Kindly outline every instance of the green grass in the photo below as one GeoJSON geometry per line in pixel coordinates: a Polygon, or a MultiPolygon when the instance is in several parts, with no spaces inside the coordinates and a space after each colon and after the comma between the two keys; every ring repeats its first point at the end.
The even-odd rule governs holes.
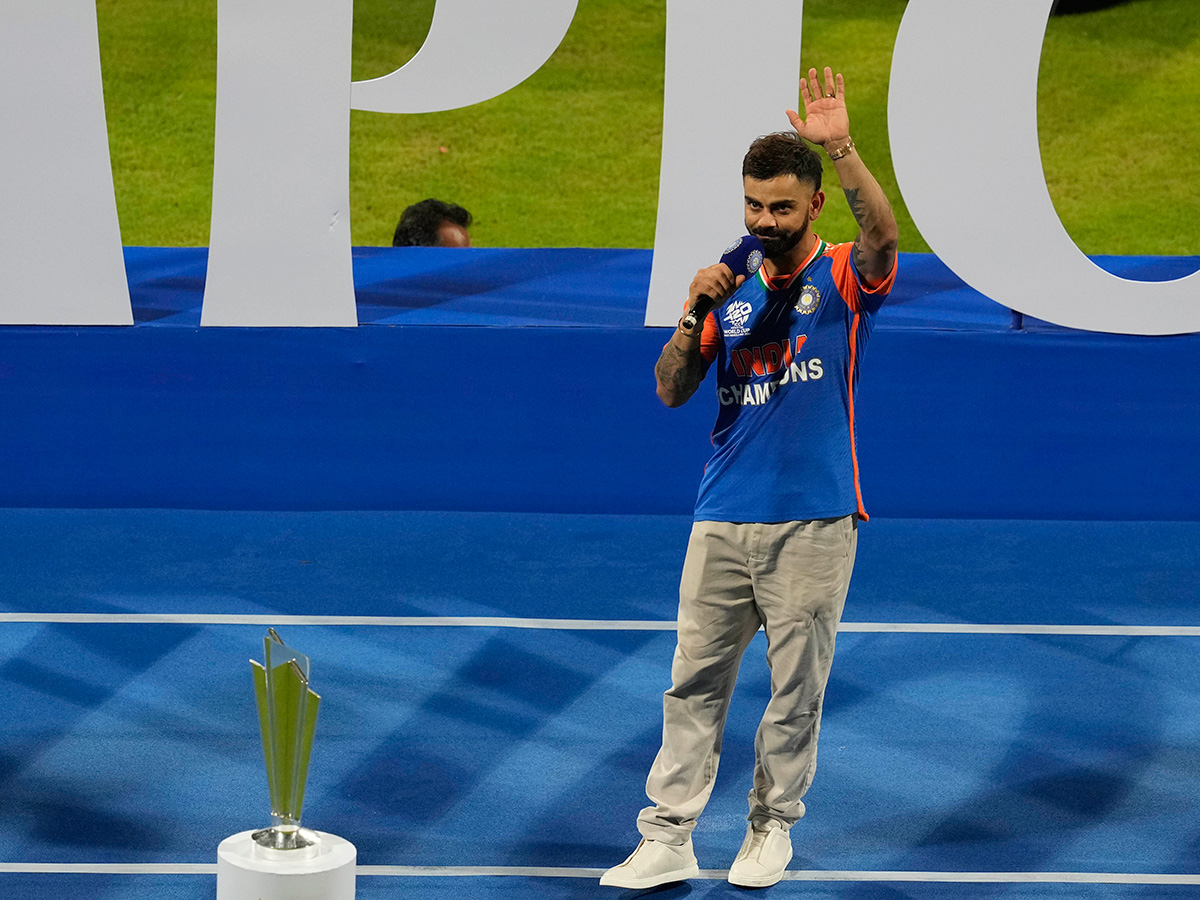
{"type": "MultiPolygon", "coordinates": [[[[652,245],[661,135],[665,11],[661,0],[582,0],[576,19],[562,45],[548,63],[518,88],[476,107],[433,114],[399,116],[362,112],[352,113],[351,164],[352,227],[356,243],[389,243],[400,209],[431,195],[467,206],[477,219],[472,238],[481,245],[540,246],[648,246],[652,245]]],[[[356,3],[355,80],[385,74],[414,54],[432,15],[432,0],[405,3],[404,26],[416,29],[402,47],[370,37],[387,31],[386,2],[356,3]]]]}
{"type": "MultiPolygon", "coordinates": [[[[477,217],[472,237],[478,245],[648,247],[653,243],[661,134],[665,0],[583,0],[564,44],[538,73],[509,93],[470,109],[411,116],[353,112],[351,122],[351,219],[354,244],[388,244],[400,209],[430,195],[461,202],[477,217]]],[[[1199,254],[1200,244],[1200,21],[1195,0],[1136,0],[1115,10],[1053,19],[1048,29],[1039,86],[1039,116],[1044,164],[1052,197],[1069,232],[1087,253],[1199,254]]],[[[205,245],[208,239],[215,101],[216,0],[98,0],[111,147],[123,237],[128,245],[205,245]]],[[[806,0],[802,65],[832,65],[846,74],[855,140],[897,207],[903,250],[928,250],[904,208],[892,172],[886,126],[887,85],[893,41],[905,6],[901,0],[806,0]]],[[[428,30],[435,0],[355,0],[354,79],[384,75],[412,57],[428,30]]],[[[839,240],[852,234],[853,222],[836,193],[822,218],[822,232],[839,240]]]]}
{"type": "Polygon", "coordinates": [[[1069,232],[1086,252],[1125,254],[1200,254],[1200,55],[1200,13],[1194,0],[1139,0],[1127,6],[1081,16],[1051,20],[1039,80],[1039,131],[1048,185],[1061,219],[1069,232]]]}
{"type": "Polygon", "coordinates": [[[208,244],[212,180],[216,77],[216,0],[98,0],[101,52],[113,172],[124,244],[186,246],[208,244]]]}

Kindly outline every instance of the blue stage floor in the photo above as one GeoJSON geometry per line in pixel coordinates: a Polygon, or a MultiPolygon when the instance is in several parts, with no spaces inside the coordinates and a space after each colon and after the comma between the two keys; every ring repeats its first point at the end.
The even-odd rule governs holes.
{"type": "MultiPolygon", "coordinates": [[[[407,513],[230,513],[140,510],[0,510],[0,697],[0,897],[211,898],[212,874],[119,873],[111,864],[212,864],[221,838],[264,823],[266,795],[247,658],[260,658],[263,625],[206,623],[202,616],[501,617],[523,623],[416,625],[280,624],[284,638],[314,658],[314,686],[324,697],[306,805],[306,823],[353,840],[363,866],[506,867],[522,876],[361,875],[361,898],[630,896],[597,887],[588,872],[616,863],[633,847],[645,773],[655,752],[671,655],[674,591],[689,523],[681,517],[407,513]],[[180,614],[180,623],[111,622],[127,614],[180,614]],[[97,874],[72,872],[72,864],[99,864],[97,874]],[[563,867],[579,877],[550,877],[546,867],[563,867]]],[[[793,870],[1022,873],[1025,884],[961,884],[786,881],[771,895],[836,898],[1174,898],[1195,886],[1029,883],[1041,873],[1200,873],[1200,634],[1135,634],[1130,627],[1200,625],[1200,523],[874,520],[861,528],[859,560],[828,695],[817,778],[808,796],[809,816],[796,827],[793,870]],[[937,625],[1099,625],[1100,634],[933,633],[937,625]],[[867,631],[900,623],[930,626],[910,631],[867,631]]],[[[741,840],[755,729],[768,685],[760,635],[748,652],[731,714],[718,787],[694,838],[702,869],[727,869],[741,840]]],[[[718,880],[701,880],[654,896],[731,896],[739,892],[718,880]]]]}

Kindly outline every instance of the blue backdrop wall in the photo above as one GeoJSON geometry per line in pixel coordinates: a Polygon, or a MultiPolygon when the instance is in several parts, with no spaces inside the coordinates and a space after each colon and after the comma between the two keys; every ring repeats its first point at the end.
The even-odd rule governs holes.
{"type": "MultiPolygon", "coordinates": [[[[390,247],[356,252],[361,327],[354,329],[198,329],[204,251],[129,250],[128,262],[138,324],[130,328],[0,327],[0,506],[163,507],[234,509],[417,509],[651,513],[690,512],[717,407],[706,385],[686,407],[667,411],[654,396],[653,366],[668,332],[640,327],[649,251],[458,251],[390,247]]],[[[1200,336],[1147,338],[1079,333],[1028,320],[1016,328],[1009,312],[970,292],[931,257],[905,256],[896,293],[884,308],[864,361],[858,411],[860,458],[866,508],[879,516],[1140,519],[1200,519],[1200,336]]],[[[1192,270],[1200,260],[1110,260],[1114,266],[1166,278],[1192,270]]]]}

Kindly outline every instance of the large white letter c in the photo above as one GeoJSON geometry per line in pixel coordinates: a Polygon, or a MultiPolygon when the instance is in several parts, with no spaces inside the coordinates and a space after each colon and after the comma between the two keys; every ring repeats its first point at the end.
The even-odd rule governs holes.
{"type": "Polygon", "coordinates": [[[1200,272],[1175,281],[1155,283],[1125,280],[1098,267],[1084,255],[1061,224],[1044,180],[1037,133],[1037,84],[1044,34],[1054,0],[910,0],[897,37],[890,84],[889,125],[894,167],[908,209],[931,248],[963,280],[998,303],[1061,325],[1085,330],[1135,334],[1173,334],[1200,331],[1200,272]]]}

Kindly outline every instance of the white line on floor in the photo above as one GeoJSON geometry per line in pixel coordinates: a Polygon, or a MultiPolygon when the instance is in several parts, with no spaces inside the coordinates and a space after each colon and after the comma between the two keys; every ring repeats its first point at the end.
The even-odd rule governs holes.
{"type": "MultiPolygon", "coordinates": [[[[674,631],[676,622],[663,620],[615,620],[494,617],[266,615],[159,613],[20,613],[0,613],[0,623],[53,624],[169,624],[194,625],[317,626],[454,627],[476,627],[588,631],[674,631]]],[[[1200,626],[1188,626],[950,623],[842,622],[839,631],[847,633],[903,633],[1096,636],[1200,636],[1200,626]]]]}
{"type": "Polygon", "coordinates": [[[98,874],[109,875],[132,874],[140,875],[145,874],[167,875],[186,874],[216,875],[217,864],[149,863],[138,864],[132,863],[0,863],[0,874],[98,874]]]}
{"type": "MultiPolygon", "coordinates": [[[[1057,872],[935,872],[913,871],[813,871],[795,870],[785,873],[784,880],[818,882],[930,882],[953,883],[1067,883],[1148,885],[1153,884],[1200,885],[1200,875],[1192,874],[1057,872]]],[[[517,877],[598,879],[603,869],[596,868],[476,866],[466,867],[359,865],[356,874],[363,876],[418,877],[517,877]]],[[[144,863],[140,864],[104,863],[0,863],[0,874],[197,875],[216,875],[217,864],[144,863]]],[[[727,870],[702,870],[699,878],[711,880],[725,880],[727,870]]]]}
{"type": "Polygon", "coordinates": [[[497,617],[285,615],[250,614],[102,613],[0,613],[0,623],[111,624],[157,624],[315,626],[486,627],[561,630],[675,630],[675,621],[647,620],[600,620],[497,617]]]}
{"type": "MultiPolygon", "coordinates": [[[[1200,884],[1200,875],[1068,872],[932,872],[910,871],[846,871],[794,870],[784,873],[783,880],[818,882],[932,882],[955,883],[1085,883],[1108,884],[1200,884]]],[[[502,876],[598,879],[604,869],[521,867],[450,867],[372,866],[358,866],[358,875],[428,877],[502,876]]],[[[699,879],[726,880],[728,870],[701,870],[699,879]]]]}

